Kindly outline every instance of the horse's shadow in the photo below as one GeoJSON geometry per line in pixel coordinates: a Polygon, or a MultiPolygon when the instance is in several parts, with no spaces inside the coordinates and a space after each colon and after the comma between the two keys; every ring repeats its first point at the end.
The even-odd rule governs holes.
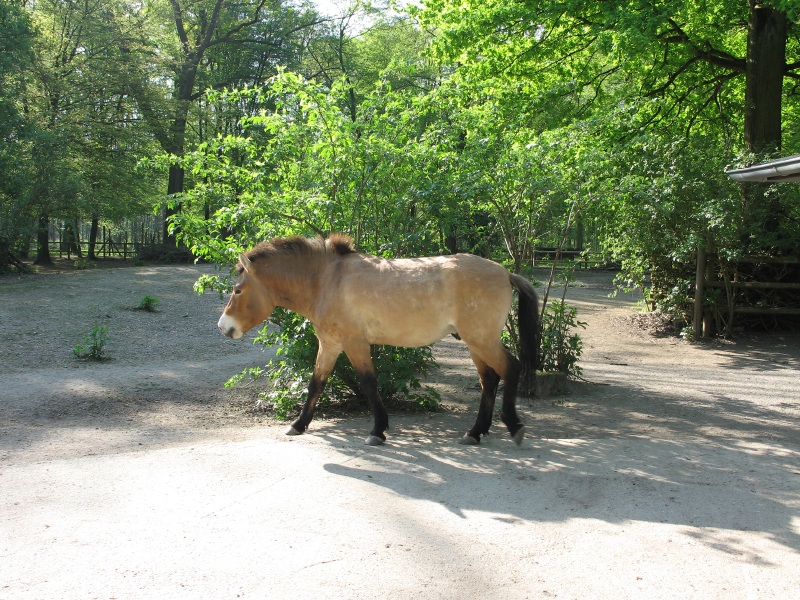
{"type": "Polygon", "coordinates": [[[770,562],[742,543],[736,532],[759,531],[775,542],[800,552],[800,536],[793,525],[797,512],[779,499],[797,497],[798,477],[785,455],[733,443],[724,445],[693,442],[634,439],[562,440],[532,440],[517,449],[505,435],[491,437],[475,449],[458,446],[454,432],[416,430],[413,434],[394,434],[387,445],[377,450],[362,450],[342,443],[342,436],[330,434],[347,459],[324,465],[326,472],[385,488],[403,497],[438,504],[463,519],[478,511],[502,522],[565,522],[575,518],[598,519],[611,523],[640,522],[663,523],[687,526],[687,533],[720,550],[766,564],[770,562]]]}

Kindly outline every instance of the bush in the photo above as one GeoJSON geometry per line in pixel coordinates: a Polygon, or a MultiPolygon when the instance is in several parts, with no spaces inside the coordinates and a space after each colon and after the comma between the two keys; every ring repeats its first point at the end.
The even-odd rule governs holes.
{"type": "MultiPolygon", "coordinates": [[[[264,368],[248,369],[230,379],[226,385],[233,385],[248,377],[255,379],[266,376],[270,382],[270,390],[261,394],[260,403],[272,405],[278,418],[285,419],[295,411],[297,406],[305,401],[308,382],[311,377],[310,366],[314,364],[318,346],[312,324],[303,317],[287,310],[278,307],[270,319],[276,326],[267,325],[258,334],[256,342],[276,349],[276,357],[264,368]]],[[[373,346],[372,354],[377,376],[379,394],[384,402],[404,398],[413,402],[422,409],[435,410],[438,406],[440,398],[438,392],[421,384],[418,376],[430,371],[436,366],[430,347],[416,348],[405,348],[386,346],[373,346]]],[[[363,397],[356,373],[343,353],[337,362],[327,384],[325,392],[320,400],[323,405],[333,399],[344,399],[350,397],[363,397]]]]}
{"type": "Polygon", "coordinates": [[[106,325],[94,326],[89,334],[85,337],[82,344],[76,344],[73,349],[73,354],[79,358],[86,358],[99,361],[105,359],[105,348],[108,342],[107,332],[108,330],[106,325]]]}
{"type": "Polygon", "coordinates": [[[83,257],[77,259],[73,261],[73,265],[76,270],[86,270],[91,268],[95,268],[96,266],[95,264],[90,262],[87,258],[83,257]]]}
{"type": "Polygon", "coordinates": [[[145,295],[141,300],[137,308],[139,310],[150,312],[155,312],[157,306],[159,302],[158,298],[154,297],[155,296],[145,295]]]}
{"type": "Polygon", "coordinates": [[[577,327],[585,328],[587,323],[576,320],[577,308],[567,305],[563,300],[552,300],[548,304],[542,316],[539,367],[543,372],[556,372],[571,376],[580,376],[581,370],[577,363],[582,351],[582,341],[577,333],[571,333],[577,327]]]}
{"type": "Polygon", "coordinates": [[[182,246],[176,246],[173,244],[156,244],[152,245],[144,245],[137,249],[137,259],[141,261],[154,262],[164,264],[170,264],[193,263],[195,258],[190,250],[182,246]]]}

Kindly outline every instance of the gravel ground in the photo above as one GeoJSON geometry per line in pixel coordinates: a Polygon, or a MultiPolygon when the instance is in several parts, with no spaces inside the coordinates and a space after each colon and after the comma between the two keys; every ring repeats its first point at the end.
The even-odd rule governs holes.
{"type": "Polygon", "coordinates": [[[502,596],[506,598],[790,598],[800,592],[800,341],[796,335],[771,335],[693,344],[648,333],[633,312],[635,297],[610,298],[611,273],[582,273],[567,296],[588,326],[582,331],[584,380],[571,383],[571,394],[519,401],[529,438],[517,449],[500,428],[474,449],[456,443],[473,422],[478,395],[474,370],[461,343],[445,340],[435,350],[442,368],[430,381],[443,395],[446,410],[435,413],[394,412],[387,445],[375,449],[362,446],[371,421],[363,411],[324,410],[306,436],[284,437],[285,425],[252,408],[259,388],[223,389],[224,380],[245,367],[265,364],[270,354],[246,342],[224,339],[214,326],[225,301],[214,295],[196,296],[190,287],[200,273],[214,272],[210,265],[103,269],[0,279],[0,457],[0,598],[261,598],[390,595],[396,598],[502,596]],[[108,361],[76,360],[71,348],[100,323],[108,326],[108,361]],[[133,310],[146,294],[159,298],[157,313],[133,310]]]}

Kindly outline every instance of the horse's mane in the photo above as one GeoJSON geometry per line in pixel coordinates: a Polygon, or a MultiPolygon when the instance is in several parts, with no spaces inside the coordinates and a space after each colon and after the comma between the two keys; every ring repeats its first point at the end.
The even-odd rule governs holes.
{"type": "Polygon", "coordinates": [[[250,261],[290,256],[310,256],[328,253],[343,255],[351,254],[356,252],[351,237],[341,234],[334,233],[325,238],[320,237],[312,238],[307,238],[300,236],[292,236],[284,238],[277,238],[269,242],[260,243],[245,254],[250,261]]]}

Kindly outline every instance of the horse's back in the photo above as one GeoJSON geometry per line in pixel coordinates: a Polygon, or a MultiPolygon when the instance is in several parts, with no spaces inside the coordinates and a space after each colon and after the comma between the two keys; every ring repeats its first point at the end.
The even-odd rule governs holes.
{"type": "Polygon", "coordinates": [[[430,344],[451,333],[473,332],[477,335],[499,335],[511,305],[511,288],[508,271],[497,263],[469,254],[403,259],[388,259],[359,255],[346,256],[333,268],[331,281],[337,297],[327,299],[330,316],[354,335],[363,335],[369,343],[405,346],[418,346],[430,344]]]}

